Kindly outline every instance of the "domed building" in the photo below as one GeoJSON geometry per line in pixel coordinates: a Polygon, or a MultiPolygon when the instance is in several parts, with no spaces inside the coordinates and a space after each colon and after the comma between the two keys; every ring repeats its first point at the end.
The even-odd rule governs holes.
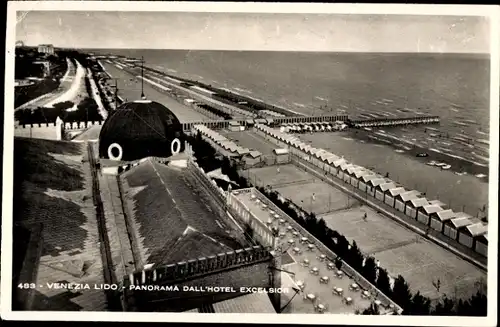
{"type": "Polygon", "coordinates": [[[103,125],[99,137],[99,157],[119,161],[131,161],[151,156],[162,157],[168,157],[174,154],[181,153],[184,149],[184,141],[182,125],[176,116],[167,108],[160,103],[148,100],[139,100],[131,102],[126,102],[112,112],[103,125]]]}

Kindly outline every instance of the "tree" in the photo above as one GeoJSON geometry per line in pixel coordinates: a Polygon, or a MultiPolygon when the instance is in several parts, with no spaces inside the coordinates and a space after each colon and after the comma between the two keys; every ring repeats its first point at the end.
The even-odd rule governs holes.
{"type": "Polygon", "coordinates": [[[479,291],[468,300],[460,300],[456,307],[456,312],[461,315],[468,316],[487,316],[487,300],[486,295],[479,291]]]}
{"type": "Polygon", "coordinates": [[[400,275],[399,274],[394,283],[393,291],[392,295],[392,299],[403,308],[405,312],[409,307],[411,303],[412,297],[412,295],[408,285],[404,278],[400,275]]]}
{"type": "Polygon", "coordinates": [[[229,175],[231,165],[230,162],[229,158],[225,157],[224,157],[222,161],[221,168],[221,172],[226,175],[229,175]]]}
{"type": "Polygon", "coordinates": [[[356,271],[361,271],[364,258],[362,254],[355,241],[353,241],[353,242],[350,249],[348,250],[348,254],[345,258],[348,264],[352,266],[356,271]]]}
{"type": "Polygon", "coordinates": [[[66,101],[62,102],[59,102],[54,104],[53,107],[56,111],[64,111],[66,110],[74,107],[74,103],[71,101],[66,101]]]}
{"type": "Polygon", "coordinates": [[[451,316],[455,314],[455,313],[454,309],[455,305],[454,301],[450,299],[445,295],[444,295],[441,301],[438,302],[431,314],[433,315],[440,316],[451,316]]]}
{"type": "Polygon", "coordinates": [[[419,291],[413,296],[410,307],[405,314],[410,315],[429,315],[430,311],[430,303],[431,305],[430,299],[421,295],[419,291]]]}
{"type": "Polygon", "coordinates": [[[342,259],[338,256],[337,256],[334,261],[334,263],[337,269],[340,270],[341,270],[343,264],[342,259]]]}
{"type": "MultiPolygon", "coordinates": [[[[349,242],[345,237],[345,236],[338,234],[337,238],[336,236],[337,242],[337,254],[341,256],[342,258],[346,258],[348,256],[348,252],[349,242]]],[[[347,261],[346,259],[343,260],[347,261]]]]}
{"type": "Polygon", "coordinates": [[[377,268],[374,257],[369,257],[365,259],[365,263],[363,267],[361,272],[362,274],[370,283],[375,284],[376,280],[377,270],[377,268]]]}
{"type": "Polygon", "coordinates": [[[378,268],[378,275],[376,285],[379,290],[386,295],[391,298],[392,294],[392,290],[391,288],[389,276],[386,270],[382,268],[378,268]]]}

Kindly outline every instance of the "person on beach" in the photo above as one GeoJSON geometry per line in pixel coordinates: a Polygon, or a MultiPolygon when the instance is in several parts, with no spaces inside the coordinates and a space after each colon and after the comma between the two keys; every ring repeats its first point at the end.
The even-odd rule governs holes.
{"type": "Polygon", "coordinates": [[[363,218],[365,222],[367,219],[367,213],[365,212],[363,218]]]}

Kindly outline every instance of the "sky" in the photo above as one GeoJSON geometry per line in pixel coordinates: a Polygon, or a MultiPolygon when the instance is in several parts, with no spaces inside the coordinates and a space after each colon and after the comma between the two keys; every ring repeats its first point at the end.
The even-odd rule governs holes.
{"type": "Polygon", "coordinates": [[[474,16],[370,15],[321,14],[219,13],[167,12],[153,12],[31,11],[17,14],[16,39],[22,41],[27,45],[53,44],[57,47],[88,48],[188,49],[221,50],[300,51],[399,52],[489,53],[489,23],[487,18],[474,16]]]}

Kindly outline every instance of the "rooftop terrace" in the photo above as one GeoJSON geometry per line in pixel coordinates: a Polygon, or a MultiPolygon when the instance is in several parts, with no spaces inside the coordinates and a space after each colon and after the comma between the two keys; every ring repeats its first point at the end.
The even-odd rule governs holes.
{"type": "MultiPolygon", "coordinates": [[[[281,213],[275,212],[265,204],[252,192],[247,190],[233,192],[237,199],[242,203],[258,218],[270,227],[277,228],[280,240],[280,248],[283,253],[282,262],[282,269],[286,271],[282,273],[282,287],[291,289],[293,287],[301,289],[301,293],[294,297],[284,312],[289,313],[314,313],[353,314],[358,310],[363,310],[370,306],[376,295],[362,289],[355,277],[351,279],[344,271],[338,271],[333,263],[333,257],[320,249],[314,242],[308,233],[299,229],[296,224],[291,223],[291,218],[281,213]]],[[[294,291],[282,295],[282,307],[294,296],[294,291]]]]}

